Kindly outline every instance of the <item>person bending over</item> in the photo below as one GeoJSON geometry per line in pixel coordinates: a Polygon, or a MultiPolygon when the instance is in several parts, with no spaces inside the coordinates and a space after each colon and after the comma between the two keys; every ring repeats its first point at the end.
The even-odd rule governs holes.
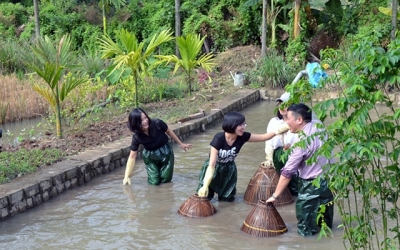
{"type": "Polygon", "coordinates": [[[151,119],[142,108],[135,108],[130,112],[128,120],[128,127],[133,133],[130,149],[131,149],[130,154],[127,161],[123,185],[127,184],[131,185],[130,177],[133,171],[139,146],[141,143],[143,146],[142,156],[148,176],[148,183],[154,185],[170,182],[172,179],[174,167],[174,155],[172,147],[169,142],[168,135],[185,151],[192,148],[191,144],[182,143],[175,133],[171,130],[165,122],[159,119],[151,119]]]}

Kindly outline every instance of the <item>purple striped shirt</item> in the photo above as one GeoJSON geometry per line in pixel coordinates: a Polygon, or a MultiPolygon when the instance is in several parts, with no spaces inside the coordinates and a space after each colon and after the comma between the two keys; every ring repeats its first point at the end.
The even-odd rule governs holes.
{"type": "MultiPolygon", "coordinates": [[[[288,160],[283,168],[282,167],[281,174],[286,177],[290,178],[294,177],[298,170],[299,174],[299,177],[303,179],[313,179],[320,175],[323,171],[322,167],[330,161],[324,157],[319,156],[317,162],[310,165],[306,165],[306,160],[310,158],[315,152],[318,148],[322,146],[324,142],[322,141],[316,136],[304,149],[299,147],[294,148],[288,158],[288,160]]],[[[317,120],[313,120],[305,125],[302,130],[306,136],[312,135],[316,132],[323,131],[314,125],[321,122],[317,120]]],[[[297,137],[294,143],[298,142],[299,140],[304,139],[305,135],[298,135],[303,138],[299,138],[297,137]]]]}

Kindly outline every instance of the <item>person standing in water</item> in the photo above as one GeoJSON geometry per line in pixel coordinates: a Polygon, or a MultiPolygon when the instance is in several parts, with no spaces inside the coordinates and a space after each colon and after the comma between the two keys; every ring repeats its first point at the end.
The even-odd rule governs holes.
{"type": "MultiPolygon", "coordinates": [[[[297,134],[287,131],[286,133],[282,134],[271,139],[265,142],[265,147],[266,161],[262,162],[262,165],[267,166],[273,166],[278,174],[280,174],[281,170],[285,164],[286,160],[282,160],[282,156],[285,152],[291,145],[297,136],[297,134]]],[[[290,97],[290,92],[286,92],[276,99],[278,108],[277,111],[276,116],[271,119],[268,124],[266,131],[267,133],[273,131],[284,124],[287,117],[287,108],[282,108],[282,104],[288,101],[290,97]]],[[[298,176],[296,175],[291,178],[290,184],[289,182],[288,187],[292,195],[297,196],[298,192],[298,176]]]]}
{"type": "Polygon", "coordinates": [[[274,193],[266,202],[275,202],[282,193],[290,181],[292,177],[299,173],[299,185],[298,198],[296,201],[296,212],[298,233],[303,236],[309,236],[318,233],[318,227],[322,225],[323,220],[328,227],[332,228],[334,210],[333,195],[328,186],[328,181],[323,174],[328,170],[330,159],[320,156],[311,164],[306,163],[324,143],[324,139],[319,136],[311,136],[325,130],[316,124],[323,124],[318,120],[312,120],[312,110],[306,105],[301,103],[299,104],[292,104],[288,109],[288,117],[286,122],[289,126],[292,133],[302,133],[296,138],[295,143],[303,140],[307,141],[305,149],[294,144],[285,165],[282,169],[278,184],[274,193]],[[326,209],[323,216],[317,220],[317,217],[320,205],[326,205],[326,209]],[[313,185],[314,180],[318,181],[318,185],[313,185]]]}
{"type": "Polygon", "coordinates": [[[239,153],[242,146],[247,142],[263,142],[275,136],[276,134],[285,132],[289,129],[286,124],[272,132],[263,134],[253,134],[244,131],[246,127],[245,117],[243,114],[236,112],[229,112],[224,117],[222,126],[223,132],[218,132],[210,143],[211,147],[209,158],[205,161],[201,170],[199,178],[200,182],[197,189],[197,193],[199,197],[207,197],[211,200],[216,192],[220,201],[234,201],[236,193],[237,171],[235,160],[239,153]]]}
{"type": "Polygon", "coordinates": [[[182,143],[175,133],[171,130],[165,122],[159,119],[151,119],[142,108],[135,108],[130,112],[128,120],[128,127],[133,133],[130,149],[131,149],[129,157],[127,161],[123,185],[127,184],[131,185],[130,177],[133,171],[137,155],[137,152],[140,144],[142,144],[144,148],[142,154],[142,156],[148,176],[148,183],[154,185],[170,182],[172,179],[174,167],[174,155],[173,150],[169,142],[168,135],[185,151],[192,148],[192,144],[186,144],[182,143]]]}

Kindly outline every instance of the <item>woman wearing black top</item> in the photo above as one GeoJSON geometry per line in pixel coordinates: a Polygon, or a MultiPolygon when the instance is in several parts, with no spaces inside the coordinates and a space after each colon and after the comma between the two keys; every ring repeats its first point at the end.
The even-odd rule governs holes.
{"type": "Polygon", "coordinates": [[[142,157],[148,174],[148,183],[154,185],[158,185],[162,183],[170,182],[172,178],[174,166],[174,155],[173,150],[168,141],[168,135],[185,151],[191,149],[192,145],[182,143],[177,136],[168,126],[165,122],[159,119],[150,119],[143,109],[140,108],[136,108],[130,112],[128,122],[128,128],[134,133],[132,137],[132,142],[130,147],[131,151],[126,166],[125,177],[123,181],[123,185],[127,184],[131,185],[130,177],[133,171],[139,145],[142,144],[144,148],[142,153],[142,157]]]}
{"type": "Polygon", "coordinates": [[[225,132],[220,132],[215,135],[211,143],[211,150],[208,158],[203,165],[199,178],[200,182],[197,189],[199,198],[207,196],[210,201],[214,196],[214,192],[218,194],[218,199],[222,201],[233,201],[236,193],[237,171],[235,160],[242,146],[247,142],[260,142],[268,140],[278,134],[286,132],[289,129],[285,123],[280,127],[276,128],[276,131],[263,134],[253,134],[244,131],[246,126],[244,114],[236,112],[229,112],[224,117],[222,128],[225,132]]]}

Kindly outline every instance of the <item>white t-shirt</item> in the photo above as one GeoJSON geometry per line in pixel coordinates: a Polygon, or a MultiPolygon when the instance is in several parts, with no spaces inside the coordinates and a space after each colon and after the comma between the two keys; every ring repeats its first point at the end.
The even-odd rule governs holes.
{"type": "MultiPolygon", "coordinates": [[[[282,135],[277,135],[271,139],[266,141],[265,144],[266,146],[269,145],[273,146],[274,150],[279,147],[282,146],[282,147],[287,144],[292,144],[295,138],[297,138],[297,134],[295,134],[289,131],[288,131],[282,135]],[[283,145],[282,139],[283,138],[284,143],[283,145]]],[[[284,122],[284,120],[277,117],[274,117],[269,121],[266,132],[272,132],[274,131],[281,126],[284,122]]]]}

